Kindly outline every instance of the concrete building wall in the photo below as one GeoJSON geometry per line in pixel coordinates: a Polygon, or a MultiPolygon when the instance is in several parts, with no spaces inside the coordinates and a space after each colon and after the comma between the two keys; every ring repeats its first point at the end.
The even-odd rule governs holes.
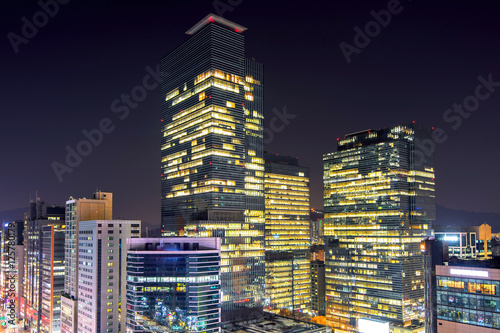
{"type": "Polygon", "coordinates": [[[78,298],[78,313],[77,324],[78,332],[92,333],[125,331],[126,260],[127,256],[126,247],[126,239],[136,237],[140,237],[141,221],[133,220],[96,220],[92,221],[80,221],[79,226],[78,240],[80,250],[78,259],[80,263],[79,267],[78,298]]]}

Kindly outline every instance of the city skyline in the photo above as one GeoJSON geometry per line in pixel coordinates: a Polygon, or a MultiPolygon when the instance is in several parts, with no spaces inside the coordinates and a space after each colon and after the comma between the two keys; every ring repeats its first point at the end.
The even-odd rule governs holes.
{"type": "MultiPolygon", "coordinates": [[[[38,189],[47,202],[61,204],[71,195],[82,197],[97,188],[117,193],[116,211],[118,217],[143,220],[145,225],[159,226],[159,186],[160,168],[157,139],[160,127],[159,88],[148,89],[156,84],[158,60],[186,40],[185,31],[210,12],[224,11],[221,16],[247,27],[248,55],[265,64],[265,128],[270,129],[266,150],[299,157],[302,164],[311,168],[311,207],[321,208],[321,155],[334,149],[338,137],[367,128],[375,129],[413,121],[442,129],[447,138],[442,144],[442,135],[436,140],[437,202],[447,208],[499,212],[494,191],[500,180],[490,176],[498,162],[498,154],[488,154],[487,144],[497,118],[493,111],[499,100],[494,82],[500,81],[500,73],[495,59],[500,51],[494,39],[493,5],[483,2],[468,6],[463,4],[427,6],[424,2],[401,2],[388,23],[362,47],[347,57],[340,45],[356,45],[356,27],[364,29],[367,23],[376,20],[371,12],[379,13],[389,7],[386,1],[358,4],[313,2],[301,9],[286,7],[284,3],[267,4],[245,1],[229,7],[215,8],[213,2],[191,2],[162,5],[106,4],[69,2],[59,6],[58,11],[27,43],[19,44],[16,52],[8,38],[4,38],[4,78],[8,92],[2,106],[16,126],[2,125],[2,152],[9,157],[2,162],[2,184],[11,191],[2,197],[0,211],[27,206],[27,194],[38,189]],[[85,137],[82,130],[91,131],[96,128],[102,131],[102,142],[92,147],[92,151],[59,180],[51,166],[54,161],[65,163],[66,145],[75,149],[85,137]],[[476,112],[448,122],[442,119],[454,103],[461,104],[473,101],[479,85],[479,105],[476,112]],[[147,89],[147,96],[126,112],[120,94],[130,94],[139,85],[147,89]],[[459,176],[469,171],[467,178],[459,176]]],[[[22,34],[23,16],[30,20],[42,8],[37,4],[21,6],[8,1],[3,12],[7,17],[2,24],[4,34],[22,34]]]]}
{"type": "Polygon", "coordinates": [[[17,60],[5,66],[7,125],[2,127],[4,191],[0,247],[0,328],[10,332],[48,333],[166,331],[341,333],[441,333],[454,331],[487,332],[499,330],[500,234],[500,211],[496,189],[500,179],[494,176],[500,156],[491,150],[500,82],[494,50],[500,49],[491,28],[498,25],[494,6],[485,1],[479,5],[431,6],[409,0],[386,0],[379,2],[272,2],[227,0],[158,3],[39,0],[31,6],[7,1],[4,12],[33,11],[21,18],[21,27],[4,35],[17,60]],[[3,206],[11,208],[24,189],[29,195],[29,207],[9,210],[14,213],[7,220],[3,206]],[[106,113],[98,106],[110,96],[106,113]],[[463,212],[464,217],[452,220],[453,212],[463,212]],[[57,20],[65,22],[65,29],[57,30],[57,20]],[[316,166],[317,154],[322,158],[321,170],[316,166]],[[459,40],[465,52],[455,53],[459,40]],[[145,62],[139,71],[134,65],[145,62]]]}

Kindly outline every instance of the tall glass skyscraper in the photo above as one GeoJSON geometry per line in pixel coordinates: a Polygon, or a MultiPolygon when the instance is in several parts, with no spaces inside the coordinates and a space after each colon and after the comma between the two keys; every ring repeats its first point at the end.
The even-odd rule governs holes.
{"type": "Polygon", "coordinates": [[[435,207],[434,156],[419,151],[419,144],[430,137],[430,129],[416,124],[409,124],[374,131],[368,130],[348,135],[338,141],[337,152],[324,155],[324,182],[325,236],[333,236],[327,240],[326,263],[327,324],[337,328],[339,332],[350,332],[356,326],[358,318],[370,318],[402,325],[410,325],[413,320],[422,320],[424,313],[424,273],[423,258],[419,248],[420,243],[435,218],[435,207]]]}
{"type": "Polygon", "coordinates": [[[244,39],[242,33],[246,28],[215,15],[210,14],[186,32],[191,38],[161,60],[161,69],[166,77],[162,85],[161,173],[162,231],[163,236],[184,235],[202,237],[221,237],[222,277],[222,321],[248,317],[253,313],[249,308],[260,310],[264,283],[264,198],[263,179],[264,175],[263,142],[263,64],[245,58],[244,39]]]}

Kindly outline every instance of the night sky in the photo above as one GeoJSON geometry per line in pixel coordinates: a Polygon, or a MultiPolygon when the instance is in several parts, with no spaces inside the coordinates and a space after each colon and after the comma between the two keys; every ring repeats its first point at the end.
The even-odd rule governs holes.
{"type": "MultiPolygon", "coordinates": [[[[260,1],[242,0],[200,1],[101,1],[65,0],[53,17],[36,14],[42,9],[36,1],[2,0],[0,6],[1,121],[0,126],[0,211],[28,206],[28,195],[36,190],[46,202],[63,204],[69,197],[89,197],[97,188],[114,193],[114,218],[142,219],[146,224],[160,226],[160,88],[154,89],[124,117],[112,112],[111,104],[142,84],[149,71],[154,71],[161,58],[187,39],[186,31],[211,11],[248,28],[245,33],[247,55],[265,64],[265,107],[266,125],[275,116],[273,108],[290,114],[289,123],[269,141],[265,150],[299,157],[300,163],[311,168],[311,206],[322,208],[322,154],[336,150],[336,140],[348,133],[414,121],[443,129],[446,141],[436,144],[437,203],[447,208],[500,213],[498,133],[500,97],[500,4],[496,1],[425,1],[419,0],[385,1],[260,1]],[[72,172],[63,173],[61,183],[53,170],[54,161],[66,165],[67,145],[74,150],[85,137],[82,131],[98,128],[103,122],[108,131],[88,155],[73,163],[72,172]],[[366,24],[375,20],[372,13],[389,8],[392,12],[390,22],[381,14],[385,27],[368,24],[370,40],[355,39],[355,26],[364,32],[366,24]],[[473,112],[446,110],[465,101],[473,112]],[[40,26],[37,32],[23,27],[35,17],[40,26]],[[494,82],[476,91],[480,77],[494,82]],[[343,42],[351,57],[348,63],[339,44],[343,42]]],[[[150,87],[157,81],[149,79],[150,87]]]]}

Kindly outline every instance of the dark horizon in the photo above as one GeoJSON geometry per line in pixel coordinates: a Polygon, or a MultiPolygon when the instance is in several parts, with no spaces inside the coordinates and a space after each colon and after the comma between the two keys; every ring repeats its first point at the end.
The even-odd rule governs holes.
{"type": "Polygon", "coordinates": [[[160,226],[160,90],[157,83],[169,75],[158,72],[156,66],[163,57],[189,38],[185,32],[209,13],[218,14],[245,27],[246,56],[264,63],[265,120],[268,131],[265,151],[298,157],[300,165],[311,167],[311,207],[322,209],[322,154],[336,151],[337,137],[367,129],[377,129],[415,121],[435,128],[437,204],[450,209],[480,212],[500,213],[496,190],[500,185],[500,177],[494,175],[500,158],[494,149],[493,139],[499,119],[500,81],[497,4],[486,0],[470,3],[417,1],[307,2],[276,1],[271,4],[261,1],[241,1],[235,6],[223,1],[187,1],[167,4],[159,1],[84,2],[61,0],[58,10],[48,8],[47,21],[26,37],[21,28],[43,9],[35,0],[28,4],[10,0],[1,3],[3,97],[1,101],[6,120],[1,124],[1,185],[4,190],[0,202],[0,211],[28,206],[28,195],[37,191],[44,202],[62,204],[70,197],[89,197],[97,189],[114,193],[114,218],[140,219],[150,226],[160,226]],[[89,135],[95,142],[87,156],[66,162],[67,146],[75,150],[89,135]],[[137,87],[146,87],[144,99],[135,103],[125,96],[139,91],[137,87]],[[364,31],[371,21],[378,22],[379,30],[364,31]],[[277,118],[283,126],[273,126],[270,121],[277,118]],[[53,166],[62,172],[58,179],[53,166]],[[99,127],[103,137],[94,133],[99,127]]]}

